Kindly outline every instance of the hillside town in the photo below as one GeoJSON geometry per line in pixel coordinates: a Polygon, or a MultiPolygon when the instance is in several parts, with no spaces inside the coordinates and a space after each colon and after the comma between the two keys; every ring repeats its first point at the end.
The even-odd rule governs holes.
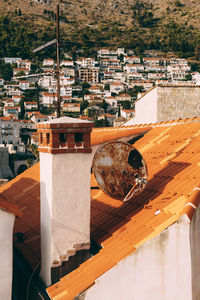
{"type": "MultiPolygon", "coordinates": [[[[142,57],[135,56],[132,51],[126,51],[123,47],[116,50],[100,49],[97,53],[96,58],[84,57],[79,56],[78,58],[74,59],[66,54],[60,64],[60,81],[61,115],[94,121],[96,127],[120,126],[135,115],[135,101],[146,92],[155,86],[161,84],[166,85],[170,83],[178,86],[189,84],[198,85],[200,81],[200,73],[191,71],[191,68],[186,59],[172,56],[167,58],[157,51],[145,51],[144,56],[142,57]]],[[[0,145],[9,147],[9,151],[15,151],[25,148],[21,138],[21,131],[26,129],[34,131],[37,123],[56,118],[57,92],[56,67],[56,61],[47,58],[37,64],[37,70],[33,71],[32,67],[34,63],[29,59],[24,60],[16,57],[5,57],[3,60],[5,64],[10,64],[13,71],[13,75],[10,82],[0,78],[0,115],[0,128],[1,132],[0,139],[0,145]]],[[[29,142],[37,144],[36,136],[32,133],[30,137],[29,142]]]]}
{"type": "Polygon", "coordinates": [[[97,1],[73,0],[5,0],[0,3],[0,239],[0,300],[178,300],[200,300],[200,155],[199,151],[200,135],[200,68],[199,1],[180,0],[170,1],[153,0],[97,1]]]}
{"type": "Polygon", "coordinates": [[[189,62],[170,53],[166,56],[158,51],[145,51],[141,58],[132,52],[119,47],[117,50],[100,49],[95,58],[78,55],[74,59],[66,54],[60,63],[60,93],[58,93],[57,66],[53,58],[45,58],[40,62],[14,57],[6,57],[1,61],[12,70],[11,79],[0,78],[0,225],[2,285],[0,299],[54,300],[137,299],[148,300],[151,293],[152,299],[170,299],[199,300],[200,248],[199,188],[200,92],[200,73],[193,71],[189,62]],[[61,117],[57,115],[58,95],[61,99],[61,117]]]}

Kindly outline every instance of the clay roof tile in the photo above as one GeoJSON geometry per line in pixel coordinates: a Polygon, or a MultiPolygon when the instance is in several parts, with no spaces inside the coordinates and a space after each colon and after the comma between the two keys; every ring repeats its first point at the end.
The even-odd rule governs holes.
{"type": "MultiPolygon", "coordinates": [[[[97,242],[102,244],[103,248],[89,260],[83,263],[80,267],[64,277],[57,283],[46,290],[53,299],[71,299],[95,283],[96,279],[111,268],[122,259],[137,250],[143,243],[161,232],[185,214],[191,219],[200,201],[200,186],[199,179],[200,157],[199,151],[200,131],[200,125],[199,118],[156,124],[136,125],[127,127],[94,129],[92,133],[92,145],[97,145],[111,140],[137,135],[144,135],[144,137],[138,140],[134,145],[142,154],[148,166],[149,182],[144,191],[134,196],[132,200],[126,203],[114,199],[106,195],[99,189],[91,189],[91,237],[97,242]]],[[[0,188],[0,193],[4,200],[19,206],[24,215],[22,219],[17,219],[14,231],[25,233],[34,249],[31,253],[26,244],[22,243],[15,244],[34,268],[40,257],[39,209],[40,205],[39,182],[39,163],[32,167],[9,182],[4,186],[0,188]],[[35,239],[32,244],[31,237],[35,239]]],[[[94,188],[97,184],[92,175],[91,184],[94,188]]]]}

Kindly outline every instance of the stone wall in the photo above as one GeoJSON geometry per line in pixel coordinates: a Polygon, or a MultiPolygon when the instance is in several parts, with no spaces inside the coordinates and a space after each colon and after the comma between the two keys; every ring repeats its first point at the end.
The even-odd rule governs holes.
{"type": "Polygon", "coordinates": [[[160,122],[160,121],[175,120],[181,118],[189,118],[193,117],[200,116],[200,86],[157,86],[157,102],[158,108],[157,113],[158,113],[157,117],[157,121],[160,122]]]}

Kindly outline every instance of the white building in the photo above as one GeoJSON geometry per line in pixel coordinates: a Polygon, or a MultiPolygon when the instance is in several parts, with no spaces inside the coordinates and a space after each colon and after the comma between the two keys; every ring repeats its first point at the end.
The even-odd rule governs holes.
{"type": "Polygon", "coordinates": [[[41,103],[45,106],[52,106],[57,100],[57,93],[55,93],[43,92],[42,94],[42,98],[41,103]]]}
{"type": "Polygon", "coordinates": [[[29,81],[19,81],[19,88],[23,90],[25,90],[29,89],[30,85],[29,81]]]}
{"type": "Polygon", "coordinates": [[[119,92],[125,89],[125,85],[123,83],[117,82],[113,82],[115,83],[111,83],[110,86],[110,92],[112,93],[119,94],[119,92]]]}
{"type": "Polygon", "coordinates": [[[73,60],[63,60],[60,65],[63,67],[63,66],[66,67],[74,67],[74,63],[73,60]]]}
{"type": "Polygon", "coordinates": [[[43,66],[54,66],[54,61],[55,60],[51,59],[47,58],[49,59],[44,59],[43,62],[43,66]]]}
{"type": "Polygon", "coordinates": [[[181,118],[190,118],[200,116],[200,106],[198,105],[200,96],[200,87],[193,84],[194,85],[184,84],[181,85],[165,84],[164,85],[160,84],[153,88],[148,91],[144,94],[135,102],[135,117],[129,120],[125,125],[129,125],[145,123],[151,123],[160,122],[168,120],[175,120],[181,118]]]}
{"type": "Polygon", "coordinates": [[[29,75],[30,72],[29,69],[25,68],[13,68],[13,76],[18,76],[18,74],[23,72],[25,75],[29,75]]]}
{"type": "Polygon", "coordinates": [[[90,58],[91,57],[87,58],[80,58],[80,59],[76,61],[76,63],[79,67],[86,68],[95,68],[97,64],[97,63],[94,58],[90,58]]]}
{"type": "Polygon", "coordinates": [[[11,114],[11,116],[15,115],[17,117],[20,112],[21,111],[20,106],[14,106],[10,107],[12,106],[8,106],[3,108],[3,112],[5,117],[9,117],[11,114]]]}
{"type": "Polygon", "coordinates": [[[117,108],[117,101],[115,97],[109,96],[111,97],[106,97],[105,100],[105,102],[109,104],[111,107],[116,108],[117,108]]]}
{"type": "Polygon", "coordinates": [[[9,117],[0,117],[0,145],[2,146],[7,145],[8,148],[9,146],[10,151],[13,150],[18,150],[18,149],[20,146],[22,141],[21,140],[20,129],[23,128],[27,128],[31,129],[34,127],[33,126],[32,122],[28,121],[20,121],[16,119],[9,117]]]}
{"type": "Polygon", "coordinates": [[[5,81],[4,79],[0,78],[0,86],[3,86],[5,81]]]}
{"type": "Polygon", "coordinates": [[[18,68],[24,68],[29,70],[30,72],[31,70],[31,61],[29,60],[19,60],[17,63],[18,68]]]}
{"type": "Polygon", "coordinates": [[[38,103],[34,101],[30,102],[26,101],[25,103],[24,101],[24,106],[26,110],[37,110],[38,108],[38,103]]]}
{"type": "Polygon", "coordinates": [[[51,75],[45,75],[41,77],[40,77],[38,81],[38,85],[43,87],[46,88],[47,88],[52,85],[52,86],[56,86],[57,82],[56,78],[55,78],[51,75]]]}
{"type": "Polygon", "coordinates": [[[4,57],[4,61],[5,63],[16,64],[23,59],[20,58],[14,57],[4,57]]]}
{"type": "Polygon", "coordinates": [[[37,112],[32,114],[34,115],[31,117],[31,121],[35,124],[35,127],[37,123],[45,122],[49,120],[48,116],[46,116],[40,113],[41,112],[37,112]]]}
{"type": "Polygon", "coordinates": [[[22,100],[24,96],[23,95],[19,95],[13,94],[12,97],[13,102],[14,100],[14,105],[12,106],[19,105],[20,101],[22,100]]]}
{"type": "Polygon", "coordinates": [[[186,75],[187,75],[189,71],[190,73],[190,67],[185,65],[171,65],[167,66],[168,77],[173,81],[180,80],[184,80],[186,75]]]}
{"type": "Polygon", "coordinates": [[[133,73],[144,72],[144,66],[140,64],[129,64],[125,65],[123,69],[128,73],[133,73]]]}
{"type": "Polygon", "coordinates": [[[81,114],[80,113],[80,103],[63,103],[62,108],[64,113],[65,112],[73,112],[81,114]]]}

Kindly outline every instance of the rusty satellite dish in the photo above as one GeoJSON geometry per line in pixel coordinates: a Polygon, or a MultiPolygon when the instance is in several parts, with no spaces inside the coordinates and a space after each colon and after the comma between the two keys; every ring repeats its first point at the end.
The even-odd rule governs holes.
{"type": "Polygon", "coordinates": [[[101,147],[99,147],[94,156],[92,169],[97,182],[103,191],[111,197],[120,200],[127,201],[131,199],[134,194],[144,189],[147,183],[147,169],[146,164],[140,153],[131,145],[127,143],[117,141],[113,141],[105,144],[101,147]]]}

